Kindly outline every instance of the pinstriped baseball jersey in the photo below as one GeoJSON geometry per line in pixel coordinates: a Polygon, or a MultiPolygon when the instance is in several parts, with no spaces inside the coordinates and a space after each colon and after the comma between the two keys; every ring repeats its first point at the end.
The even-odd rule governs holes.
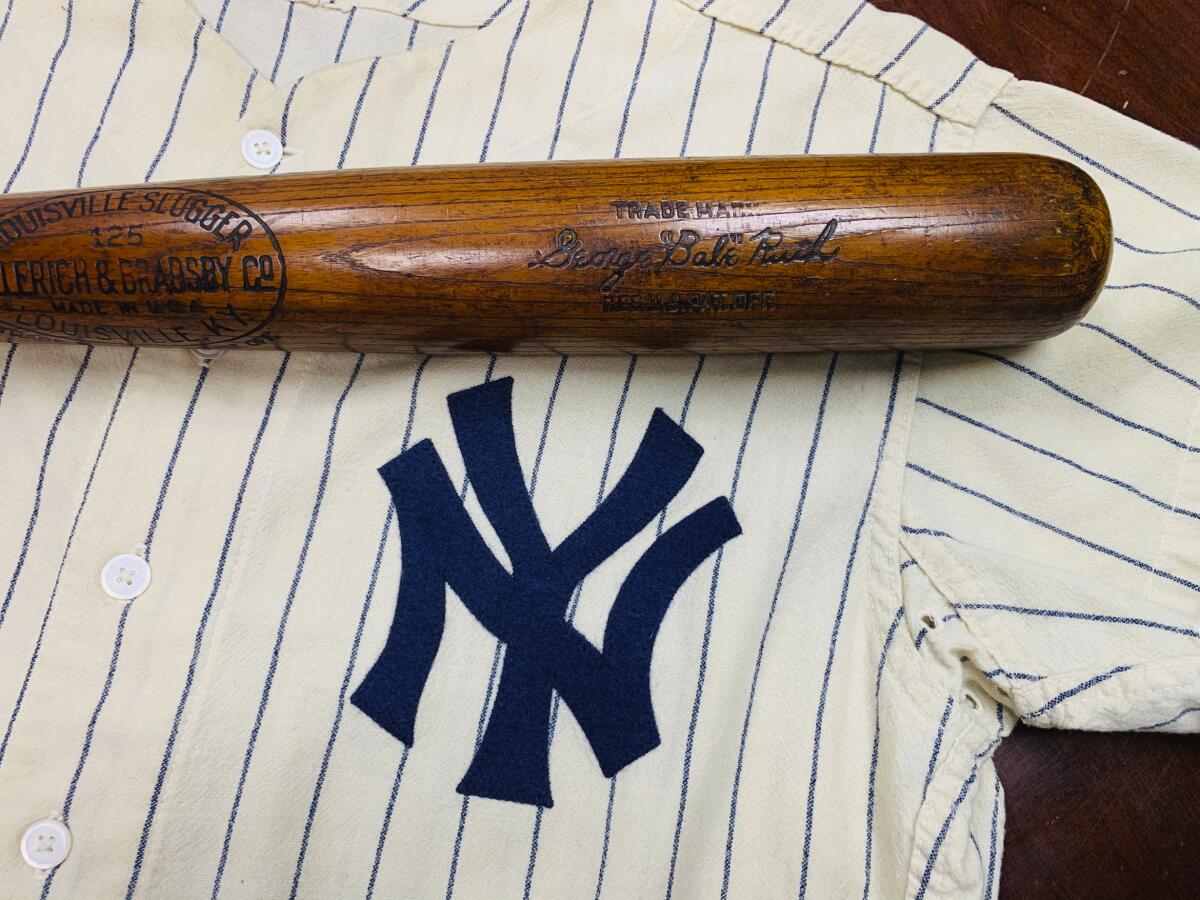
{"type": "Polygon", "coordinates": [[[1014,724],[1087,729],[1200,730],[1200,277],[1200,158],[1195,150],[1069,93],[1011,78],[918,21],[853,0],[204,0],[8,0],[0,20],[7,126],[0,137],[0,174],[7,192],[260,173],[240,149],[247,131],[265,129],[284,147],[276,171],[521,160],[710,155],[1020,150],[1069,158],[1098,179],[1112,208],[1118,243],[1106,291],[1081,327],[1033,348],[967,352],[678,357],[420,357],[239,351],[204,368],[179,348],[0,344],[0,895],[13,898],[370,897],[548,898],[995,897],[1004,832],[1003,794],[990,755],[1014,724]]]}

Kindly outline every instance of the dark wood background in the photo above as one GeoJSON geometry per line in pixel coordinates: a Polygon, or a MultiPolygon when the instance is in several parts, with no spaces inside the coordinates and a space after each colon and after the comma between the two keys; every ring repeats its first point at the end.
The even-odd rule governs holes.
{"type": "MultiPolygon", "coordinates": [[[[1200,886],[1200,737],[1153,734],[1106,734],[1059,732],[1021,726],[997,750],[996,761],[1006,793],[1007,829],[1000,892],[1001,900],[1197,898],[1200,886]]],[[[1085,96],[1193,144],[1200,144],[1200,2],[1196,0],[871,0],[879,8],[914,15],[964,44],[985,62],[1007,69],[1021,78],[1052,83],[1085,96]]]]}

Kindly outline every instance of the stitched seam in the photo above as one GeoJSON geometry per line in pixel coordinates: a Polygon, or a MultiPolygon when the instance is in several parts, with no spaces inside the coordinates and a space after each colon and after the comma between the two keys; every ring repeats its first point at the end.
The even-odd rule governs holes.
{"type": "MultiPolygon", "coordinates": [[[[1061,692],[1062,686],[1077,684],[1080,679],[1101,674],[1102,672],[1090,669],[1081,669],[1054,677],[1055,688],[1042,682],[1026,686],[1028,690],[1021,692],[1034,694],[1036,698],[1035,710],[1061,692]]],[[[1200,654],[1195,654],[1134,664],[1123,675],[1134,673],[1139,681],[1143,681],[1151,674],[1157,671],[1170,671],[1191,664],[1200,664],[1200,654]]],[[[1145,697],[1162,698],[1163,692],[1160,683],[1134,689],[1122,687],[1119,680],[1111,678],[1095,696],[1102,696],[1105,691],[1128,701],[1135,701],[1145,697]]],[[[1189,695],[1180,692],[1179,701],[1186,701],[1189,695]]],[[[1134,725],[1122,726],[1125,731],[1133,731],[1134,725]]],[[[1048,711],[1047,716],[1052,720],[1055,714],[1048,711]]],[[[1063,706],[1071,702],[1071,698],[1064,701],[1063,706]]],[[[1037,726],[1042,723],[1029,723],[1037,726]]],[[[1012,696],[1018,696],[1015,690],[1012,696]]],[[[1186,688],[1186,684],[1179,687],[1186,688]]]]}
{"type": "MultiPolygon", "coordinates": [[[[987,602],[982,587],[943,544],[937,543],[939,550],[926,553],[922,543],[900,533],[901,544],[916,561],[921,571],[937,591],[952,604],[958,601],[987,602]],[[968,596],[962,597],[946,583],[946,577],[938,576],[947,576],[954,584],[963,588],[968,596]],[[930,565],[930,556],[938,557],[937,563],[930,565]]],[[[1020,669],[1004,656],[997,653],[986,636],[986,632],[968,611],[959,611],[963,626],[979,644],[1003,669],[1020,669]]],[[[931,542],[946,540],[939,538],[930,538],[931,542]]]]}
{"type": "MultiPolygon", "coordinates": [[[[902,393],[897,398],[889,444],[881,464],[880,479],[894,478],[893,495],[873,503],[869,522],[871,530],[868,545],[868,570],[871,574],[872,586],[868,594],[876,609],[876,615],[883,629],[897,607],[906,605],[899,563],[903,498],[906,475],[903,467],[907,457],[924,353],[909,350],[903,356],[902,393]],[[900,471],[891,470],[895,465],[900,471]]],[[[919,709],[933,701],[941,705],[946,686],[936,680],[935,673],[918,658],[910,668],[918,670],[922,683],[930,690],[923,696],[917,696],[906,679],[897,679],[895,683],[919,709]]],[[[910,646],[913,636],[905,615],[905,626],[910,646]]]]}
{"type": "MultiPolygon", "coordinates": [[[[987,601],[978,583],[956,559],[949,547],[939,543],[937,550],[926,553],[920,543],[902,535],[902,543],[940,593],[948,598],[959,593],[948,589],[946,579],[965,586],[970,593],[972,601],[987,601]],[[934,565],[929,566],[930,555],[938,558],[934,565]]],[[[1039,682],[1012,684],[1009,694],[1017,713],[1022,716],[1030,710],[1035,709],[1059,691],[1064,683],[1071,684],[1071,675],[1099,675],[1101,670],[1088,668],[1058,674],[1039,682]],[[1015,701],[1026,701],[1031,697],[1039,698],[1027,709],[1015,701]],[[1058,689],[1052,689],[1052,685],[1058,685],[1058,689]]],[[[1009,668],[1005,657],[996,653],[986,636],[987,630],[971,610],[961,610],[960,614],[964,625],[984,649],[1005,668],[1009,668]]],[[[1136,692],[1124,691],[1113,685],[1109,690],[1118,690],[1123,696],[1132,697],[1147,694],[1161,693],[1161,689],[1148,689],[1136,692]]],[[[1160,661],[1135,661],[1131,663],[1133,669],[1142,672],[1160,661]]],[[[1172,663],[1200,660],[1199,654],[1171,658],[1172,663]]]]}
{"type": "MultiPolygon", "coordinates": [[[[68,100],[80,112],[80,121],[92,121],[97,114],[97,105],[93,102],[85,102],[79,98],[70,83],[57,78],[51,86],[50,93],[68,100]]],[[[97,142],[97,147],[107,143],[130,166],[129,183],[142,182],[141,174],[145,164],[136,162],[123,145],[119,144],[102,130],[100,138],[97,142]]],[[[10,27],[9,33],[14,35],[25,58],[28,71],[38,72],[46,63],[43,58],[34,59],[28,46],[28,36],[23,29],[10,27]]],[[[118,59],[124,54],[123,43],[116,55],[118,59]]],[[[20,190],[39,190],[42,188],[22,188],[20,190]]],[[[86,180],[82,190],[87,188],[86,180]]],[[[49,94],[46,103],[50,102],[49,94]]]]}
{"type": "MultiPolygon", "coordinates": [[[[934,787],[945,781],[947,772],[952,769],[961,776],[973,765],[981,766],[989,760],[980,760],[975,757],[994,740],[995,736],[990,727],[986,728],[974,718],[968,718],[960,733],[948,744],[943,744],[944,749],[936,766],[925,798],[920,804],[913,825],[906,897],[914,896],[917,892],[928,856],[932,849],[940,823],[939,818],[944,811],[944,806],[935,808],[933,804],[934,799],[946,800],[934,787]],[[952,760],[969,762],[962,770],[947,764],[952,760]],[[931,829],[925,819],[932,819],[931,829]]],[[[946,868],[948,856],[940,856],[932,871],[926,897],[940,896],[934,886],[946,868]]],[[[952,722],[962,718],[957,708],[947,724],[947,733],[952,722]]]]}
{"type": "MultiPolygon", "coordinates": [[[[902,65],[895,67],[879,79],[874,74],[885,61],[881,57],[864,66],[850,61],[852,48],[868,54],[872,45],[862,43],[855,38],[843,38],[822,55],[817,55],[832,35],[807,29],[786,18],[782,18],[771,26],[769,36],[791,48],[808,56],[885,84],[918,106],[926,108],[944,91],[946,86],[935,87],[925,79],[925,75],[902,65]],[[901,85],[897,74],[908,73],[912,81],[920,80],[919,84],[901,85]]],[[[1010,73],[979,60],[979,75],[969,78],[956,92],[953,103],[948,104],[946,109],[929,110],[942,121],[948,120],[972,129],[976,128],[993,101],[1014,78],[1010,73]],[[976,115],[968,117],[964,111],[965,99],[979,94],[976,115]]],[[[755,35],[766,37],[749,24],[762,17],[763,9],[771,5],[760,0],[745,0],[731,5],[715,4],[716,10],[699,11],[682,0],[675,0],[701,15],[714,18],[755,35]]],[[[931,28],[930,34],[947,42],[953,39],[931,28]]],[[[872,8],[864,11],[868,16],[886,14],[872,8]]]]}

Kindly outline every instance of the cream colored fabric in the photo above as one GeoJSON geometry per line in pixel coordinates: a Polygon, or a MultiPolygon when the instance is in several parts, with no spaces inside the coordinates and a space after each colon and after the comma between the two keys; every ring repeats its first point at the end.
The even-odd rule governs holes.
{"type": "MultiPolygon", "coordinates": [[[[1020,716],[1031,725],[1099,729],[1200,730],[1200,277],[1200,157],[1195,150],[1062,90],[1016,81],[915,20],[850,0],[549,0],[389,2],[331,4],[211,0],[13,0],[0,27],[7,126],[0,140],[0,174],[11,191],[255,173],[238,151],[245,131],[264,127],[284,139],[283,171],[457,162],[702,155],[1022,150],[1071,158],[1103,186],[1119,240],[1106,292],[1083,326],[1037,347],[988,353],[592,358],[430,358],[237,352],[205,371],[183,350],[0,344],[0,728],[0,883],[4,897],[880,897],[994,897],[998,888],[1005,809],[990,754],[1020,716]],[[666,510],[666,528],[715,497],[729,496],[743,531],[684,582],[656,638],[650,681],[661,745],[607,780],[568,707],[558,706],[549,752],[553,808],[456,794],[486,725],[506,653],[453,594],[409,750],[348,701],[385,645],[400,577],[400,541],[378,467],[428,437],[459,487],[465,475],[446,405],[449,393],[512,377],[513,427],[525,478],[550,545],[559,544],[615,485],[659,407],[705,449],[695,474],[666,510]],[[28,822],[58,813],[75,836],[70,858],[46,881],[21,861],[17,845],[28,822]],[[128,606],[106,597],[97,578],[106,559],[146,544],[153,584],[128,606]]],[[[649,526],[584,580],[572,626],[599,645],[615,593],[656,532],[649,526]]],[[[501,548],[468,485],[464,504],[501,560],[501,548]]]]}

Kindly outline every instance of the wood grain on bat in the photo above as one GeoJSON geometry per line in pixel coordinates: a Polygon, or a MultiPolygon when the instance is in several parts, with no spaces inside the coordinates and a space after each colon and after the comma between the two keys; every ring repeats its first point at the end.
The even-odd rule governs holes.
{"type": "Polygon", "coordinates": [[[1054,335],[1082,318],[1102,287],[1111,254],[1111,223],[1103,195],[1087,174],[1060,159],[1015,154],[793,157],[519,164],[342,171],[10,195],[0,205],[0,338],[133,345],[435,352],[496,351],[538,352],[761,351],[979,346],[1024,343],[1054,335]]]}

